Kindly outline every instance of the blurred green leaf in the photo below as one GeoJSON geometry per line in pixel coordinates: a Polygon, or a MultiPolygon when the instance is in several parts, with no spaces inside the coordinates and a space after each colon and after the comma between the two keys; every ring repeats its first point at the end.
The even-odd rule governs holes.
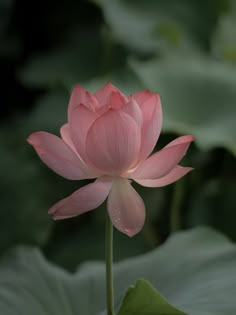
{"type": "Polygon", "coordinates": [[[236,63],[236,14],[229,14],[224,16],[220,19],[220,20],[217,28],[212,39],[212,51],[213,53],[217,58],[236,63]]]}
{"type": "MultiPolygon", "coordinates": [[[[209,229],[199,228],[191,231],[174,234],[165,244],[158,249],[145,255],[118,263],[114,267],[116,303],[118,308],[125,289],[140,277],[148,279],[166,297],[170,303],[190,315],[234,315],[236,308],[235,301],[236,275],[236,247],[223,236],[209,229]]],[[[105,271],[103,263],[87,263],[81,266],[76,274],[70,274],[48,263],[36,249],[24,248],[19,249],[5,256],[1,263],[0,270],[0,308],[2,313],[6,315],[25,314],[45,315],[50,314],[75,314],[80,313],[84,315],[100,314],[105,309],[105,271]]],[[[160,298],[153,296],[153,289],[148,288],[152,298],[152,303],[158,303],[156,299],[160,298]]],[[[142,303],[140,297],[137,303],[142,303]]],[[[145,312],[141,314],[153,314],[145,312]]]]}
{"type": "Polygon", "coordinates": [[[235,104],[236,102],[236,68],[209,59],[201,58],[191,58],[184,60],[177,58],[168,58],[162,61],[154,60],[146,62],[132,62],[132,68],[143,83],[144,86],[154,91],[158,91],[162,100],[164,116],[164,131],[169,131],[181,133],[192,133],[196,138],[196,142],[202,149],[209,149],[213,147],[225,147],[236,154],[236,125],[234,119],[236,112],[235,104]]]}
{"type": "Polygon", "coordinates": [[[36,244],[42,246],[48,238],[51,228],[51,221],[46,213],[47,207],[46,197],[47,186],[44,182],[44,178],[40,172],[40,170],[37,166],[24,156],[16,155],[15,151],[4,149],[1,154],[0,163],[1,180],[0,184],[1,196],[0,227],[0,253],[18,243],[25,243],[36,244]]]}
{"type": "Polygon", "coordinates": [[[151,284],[144,280],[138,280],[135,285],[130,287],[127,291],[119,310],[118,315],[174,315],[187,315],[181,311],[177,310],[176,308],[169,304],[167,300],[163,296],[159,294],[151,284]]]}
{"type": "Polygon", "coordinates": [[[42,130],[54,133],[59,134],[60,127],[67,122],[67,111],[69,100],[69,93],[65,90],[57,89],[53,89],[38,99],[34,105],[34,107],[29,114],[25,122],[24,127],[24,132],[26,136],[35,131],[42,130]]]}
{"type": "Polygon", "coordinates": [[[167,54],[170,50],[183,47],[189,49],[196,47],[193,43],[196,39],[205,43],[214,25],[216,16],[223,10],[222,0],[213,3],[209,0],[205,1],[186,0],[174,1],[153,0],[149,1],[141,0],[102,0],[97,2],[102,6],[105,19],[110,27],[115,38],[129,47],[141,52],[148,53],[159,53],[164,50],[167,54]]]}

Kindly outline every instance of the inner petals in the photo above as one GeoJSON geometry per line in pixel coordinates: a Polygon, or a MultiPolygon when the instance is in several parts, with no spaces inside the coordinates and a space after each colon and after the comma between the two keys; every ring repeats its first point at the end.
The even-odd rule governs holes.
{"type": "Polygon", "coordinates": [[[74,109],[77,106],[81,104],[82,104],[90,110],[95,112],[96,110],[99,106],[96,97],[86,90],[78,85],[76,85],[73,90],[69,101],[68,113],[70,116],[70,114],[74,109]]]}
{"type": "Polygon", "coordinates": [[[154,94],[149,90],[148,89],[146,90],[134,93],[128,97],[131,98],[132,98],[136,100],[139,105],[141,105],[149,98],[154,94]]]}
{"type": "Polygon", "coordinates": [[[140,129],[133,118],[121,111],[110,110],[98,118],[93,124],[88,132],[86,144],[86,153],[91,163],[98,169],[108,175],[117,176],[129,168],[136,163],[139,155],[141,134],[140,129]]]}
{"type": "Polygon", "coordinates": [[[131,99],[123,106],[121,110],[132,117],[140,127],[141,128],[143,121],[142,111],[141,110],[137,102],[131,96],[131,99]]]}
{"type": "Polygon", "coordinates": [[[104,107],[107,111],[109,108],[118,109],[128,102],[128,98],[123,94],[115,87],[109,82],[105,85],[105,86],[98,90],[94,95],[96,98],[99,104],[100,108],[102,108],[104,107]]]}
{"type": "Polygon", "coordinates": [[[78,154],[75,147],[73,142],[72,141],[70,134],[69,124],[67,123],[68,124],[64,124],[60,129],[60,134],[63,141],[77,154],[78,154]]]}
{"type": "Polygon", "coordinates": [[[145,101],[143,103],[140,107],[141,107],[143,119],[142,132],[141,130],[142,136],[141,143],[140,160],[144,160],[150,155],[154,148],[159,137],[161,131],[162,123],[162,111],[160,99],[158,93],[154,94],[145,101]]]}
{"type": "Polygon", "coordinates": [[[73,143],[78,153],[82,160],[86,163],[88,160],[85,147],[85,143],[88,131],[91,126],[97,118],[98,116],[97,114],[88,110],[85,106],[81,105],[77,106],[76,106],[69,116],[69,121],[70,135],[73,143]]]}

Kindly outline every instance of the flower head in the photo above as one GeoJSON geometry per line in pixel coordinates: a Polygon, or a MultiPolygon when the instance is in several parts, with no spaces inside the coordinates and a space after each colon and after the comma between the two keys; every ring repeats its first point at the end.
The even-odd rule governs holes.
{"type": "Polygon", "coordinates": [[[72,217],[97,208],[108,197],[107,206],[108,212],[114,226],[122,232],[130,236],[134,235],[142,229],[145,219],[145,207],[142,199],[132,186],[130,179],[146,187],[159,187],[167,185],[176,181],[190,171],[191,167],[182,167],[178,164],[185,154],[190,144],[195,139],[190,135],[182,136],[171,142],[161,150],[150,156],[160,134],[162,123],[162,110],[159,95],[146,90],[131,95],[127,97],[109,82],[93,95],[79,86],[75,87],[70,98],[68,109],[68,123],[62,126],[60,131],[61,137],[42,131],[31,134],[27,140],[34,148],[43,162],[58,174],[70,180],[77,180],[97,178],[94,182],[81,188],[68,197],[56,203],[48,212],[56,219],[62,219],[72,217]]]}

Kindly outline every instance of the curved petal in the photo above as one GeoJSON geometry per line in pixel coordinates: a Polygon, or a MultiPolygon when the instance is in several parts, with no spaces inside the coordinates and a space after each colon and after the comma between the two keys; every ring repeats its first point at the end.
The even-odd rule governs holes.
{"type": "Polygon", "coordinates": [[[64,124],[60,129],[60,134],[63,141],[77,154],[77,152],[73,142],[72,141],[70,134],[70,130],[68,122],[67,124],[64,124]]]}
{"type": "Polygon", "coordinates": [[[60,133],[63,140],[76,154],[81,161],[82,165],[83,163],[83,169],[88,173],[86,174],[91,174],[95,175],[92,177],[98,177],[102,175],[98,170],[96,170],[90,166],[85,164],[81,159],[73,143],[70,135],[70,131],[69,124],[64,124],[60,129],[60,133]]]}
{"type": "Polygon", "coordinates": [[[111,191],[108,197],[108,212],[111,220],[114,226],[120,231],[126,234],[131,237],[138,233],[142,228],[144,224],[145,220],[145,206],[143,200],[131,185],[127,179],[119,178],[113,182],[111,191]]]}
{"type": "Polygon", "coordinates": [[[98,102],[95,96],[90,93],[78,85],[76,85],[73,90],[69,101],[68,111],[68,115],[69,117],[72,111],[73,111],[75,107],[82,104],[90,110],[93,111],[95,111],[99,106],[98,102]]]}
{"type": "Polygon", "coordinates": [[[131,94],[129,97],[130,98],[134,98],[137,102],[140,105],[153,95],[153,93],[149,90],[148,89],[146,90],[140,91],[136,93],[131,94]]]}
{"type": "Polygon", "coordinates": [[[121,110],[125,113],[132,117],[135,120],[139,127],[141,127],[143,122],[143,119],[142,112],[139,105],[138,104],[132,97],[122,108],[121,110]]]}
{"type": "Polygon", "coordinates": [[[137,178],[136,182],[143,186],[148,187],[162,187],[171,184],[175,182],[188,173],[192,170],[194,169],[190,167],[182,167],[178,165],[173,169],[166,175],[160,178],[154,179],[148,179],[138,180],[137,178]]]}
{"type": "Polygon", "coordinates": [[[147,159],[136,169],[131,173],[130,178],[137,179],[154,179],[162,177],[168,174],[179,162],[185,154],[190,144],[194,139],[191,135],[187,136],[181,137],[175,140],[172,144],[165,147],[161,150],[157,152],[147,159]]]}
{"type": "Polygon", "coordinates": [[[66,198],[61,200],[51,207],[48,213],[52,215],[54,219],[58,219],[56,220],[77,216],[84,213],[96,208],[104,202],[108,195],[112,185],[112,182],[107,180],[98,180],[93,183],[87,185],[81,188],[75,192],[70,196],[66,198]]]}
{"type": "Polygon", "coordinates": [[[157,93],[155,94],[154,94],[150,97],[144,102],[140,105],[142,111],[143,119],[143,123],[141,132],[142,136],[141,139],[141,143],[140,160],[144,160],[150,155],[154,148],[156,144],[160,134],[162,126],[162,109],[159,95],[157,93]]]}
{"type": "Polygon", "coordinates": [[[100,107],[104,107],[108,109],[110,108],[117,109],[118,109],[128,102],[128,98],[123,94],[114,86],[109,82],[96,92],[95,91],[94,95],[97,99],[100,107]]]}
{"type": "Polygon", "coordinates": [[[128,115],[120,111],[110,110],[97,119],[89,130],[86,143],[87,154],[90,161],[98,170],[102,171],[107,175],[116,176],[136,163],[139,154],[140,144],[140,129],[134,120],[128,115]]]}
{"type": "Polygon", "coordinates": [[[74,144],[75,148],[82,160],[86,163],[88,162],[88,159],[86,154],[85,145],[87,134],[89,129],[97,118],[98,117],[96,113],[89,111],[85,106],[81,105],[79,105],[74,108],[69,117],[69,121],[70,133],[72,141],[74,144]]]}
{"type": "Polygon", "coordinates": [[[189,141],[191,142],[195,140],[195,138],[191,135],[183,135],[185,136],[181,136],[175,139],[166,145],[164,148],[170,147],[176,145],[185,143],[189,141]]]}
{"type": "Polygon", "coordinates": [[[63,142],[60,138],[52,134],[45,132],[35,132],[28,137],[27,140],[34,148],[41,159],[45,164],[55,172],[60,175],[68,179],[76,180],[96,177],[92,174],[89,174],[81,161],[68,145],[63,142]]]}

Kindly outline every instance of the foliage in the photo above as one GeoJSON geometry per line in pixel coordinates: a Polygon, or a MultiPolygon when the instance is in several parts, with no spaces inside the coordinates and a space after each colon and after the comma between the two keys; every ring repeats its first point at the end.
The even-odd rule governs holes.
{"type": "MultiPolygon", "coordinates": [[[[116,264],[114,270],[115,281],[116,305],[118,310],[118,315],[138,314],[147,315],[218,315],[222,314],[231,315],[235,314],[235,300],[234,295],[236,287],[236,267],[235,263],[236,255],[236,247],[222,235],[209,229],[203,228],[197,228],[191,231],[173,234],[164,245],[149,253],[136,258],[131,258],[116,264]],[[146,277],[152,284],[144,280],[135,281],[139,277],[146,277]]],[[[0,286],[0,310],[7,315],[14,315],[19,313],[41,315],[52,314],[65,315],[80,314],[87,315],[104,314],[105,302],[105,273],[104,264],[100,262],[88,262],[82,265],[75,274],[71,274],[49,263],[36,248],[19,248],[5,255],[0,266],[1,281],[0,286]]]]}

